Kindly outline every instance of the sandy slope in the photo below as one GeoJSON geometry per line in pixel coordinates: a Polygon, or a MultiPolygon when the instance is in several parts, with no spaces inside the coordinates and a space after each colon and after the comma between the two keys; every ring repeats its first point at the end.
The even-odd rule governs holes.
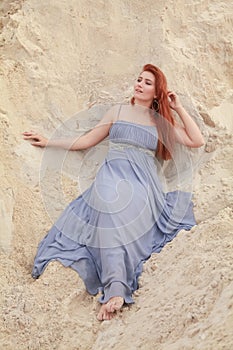
{"type": "MultiPolygon", "coordinates": [[[[0,154],[1,159],[0,210],[1,223],[0,236],[0,261],[1,265],[0,288],[0,349],[95,349],[133,349],[179,350],[183,349],[228,350],[233,349],[233,271],[232,267],[233,223],[232,187],[233,181],[233,154],[232,133],[233,129],[232,68],[232,17],[233,7],[230,1],[180,1],[154,2],[147,0],[140,2],[121,1],[115,2],[74,0],[42,1],[30,0],[18,1],[2,0],[0,6],[1,93],[0,100],[1,143],[0,154]],[[189,99],[191,95],[199,113],[199,122],[206,139],[206,145],[201,151],[202,164],[195,177],[194,188],[195,215],[199,224],[188,233],[184,231],[158,255],[154,255],[145,265],[145,270],[140,280],[140,288],[135,294],[135,304],[129,308],[125,307],[112,321],[99,323],[95,316],[99,306],[96,297],[89,296],[77,274],[55,262],[50,264],[42,277],[35,281],[29,276],[38,243],[66,203],[77,195],[77,178],[64,171],[61,179],[55,167],[41,183],[43,153],[22,141],[21,132],[32,128],[42,131],[49,135],[72,115],[96,103],[113,103],[128,99],[131,95],[133,81],[141,66],[148,62],[155,63],[166,72],[170,87],[189,99]],[[54,207],[45,207],[49,201],[54,207]]],[[[78,125],[75,119],[77,132],[95,122],[95,118],[84,119],[80,117],[78,125]]],[[[67,156],[68,161],[80,168],[84,154],[67,156]]],[[[96,163],[91,168],[90,178],[95,171],[96,163]]]]}

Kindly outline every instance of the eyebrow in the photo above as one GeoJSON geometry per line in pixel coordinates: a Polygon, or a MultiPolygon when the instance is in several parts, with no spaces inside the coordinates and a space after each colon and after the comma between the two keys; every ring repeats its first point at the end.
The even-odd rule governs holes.
{"type": "MultiPolygon", "coordinates": [[[[149,81],[153,83],[153,81],[151,79],[145,78],[146,81],[149,81]]],[[[144,78],[141,76],[139,76],[139,78],[144,78]]]]}

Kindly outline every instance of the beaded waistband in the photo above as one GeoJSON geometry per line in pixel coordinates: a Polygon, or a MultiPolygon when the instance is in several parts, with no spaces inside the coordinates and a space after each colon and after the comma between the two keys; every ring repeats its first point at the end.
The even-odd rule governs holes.
{"type": "Polygon", "coordinates": [[[134,149],[142,152],[154,157],[155,155],[155,151],[148,149],[135,145],[124,143],[117,143],[110,141],[109,142],[109,146],[111,150],[124,150],[128,148],[134,149]]]}

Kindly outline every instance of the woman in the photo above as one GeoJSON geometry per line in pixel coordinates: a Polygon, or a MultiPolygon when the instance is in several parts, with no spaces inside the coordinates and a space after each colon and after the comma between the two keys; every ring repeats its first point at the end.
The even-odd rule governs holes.
{"type": "Polygon", "coordinates": [[[194,148],[200,147],[205,143],[198,127],[183,107],[177,95],[173,92],[167,90],[166,78],[160,69],[148,63],[143,68],[134,86],[134,95],[129,105],[119,105],[109,110],[95,128],[83,136],[72,140],[68,139],[50,140],[34,132],[24,132],[24,140],[30,140],[33,146],[42,147],[58,147],[74,151],[87,149],[99,143],[109,135],[110,141],[109,151],[91,186],[68,206],[40,244],[34,264],[32,276],[37,279],[51,260],[58,260],[65,266],[69,266],[76,270],[82,278],[89,293],[95,295],[101,291],[102,295],[100,299],[101,307],[97,316],[98,320],[110,320],[123,305],[133,303],[132,294],[138,287],[137,283],[143,264],[153,252],[159,252],[165,244],[173,239],[181,229],[189,230],[195,223],[190,196],[186,192],[176,191],[165,193],[158,175],[159,164],[156,159],[166,160],[172,158],[175,143],[194,148]],[[182,124],[175,122],[171,109],[177,112],[182,124]]]}

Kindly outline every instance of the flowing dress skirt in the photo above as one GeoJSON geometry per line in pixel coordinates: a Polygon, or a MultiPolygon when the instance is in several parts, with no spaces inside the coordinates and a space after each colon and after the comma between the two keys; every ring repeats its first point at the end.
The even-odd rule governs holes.
{"type": "Polygon", "coordinates": [[[138,278],[142,271],[143,263],[155,252],[160,252],[164,245],[173,239],[181,229],[189,230],[196,224],[193,212],[193,206],[190,192],[175,191],[164,193],[162,188],[154,158],[154,153],[157,143],[157,133],[154,127],[140,125],[120,120],[113,124],[110,133],[110,146],[109,151],[91,186],[81,195],[69,204],[39,245],[32,273],[33,278],[38,278],[43,272],[49,262],[55,260],[61,262],[64,266],[73,268],[84,281],[87,291],[94,296],[101,291],[100,303],[106,303],[112,296],[122,296],[126,303],[133,303],[132,294],[138,287],[138,278]]]}

